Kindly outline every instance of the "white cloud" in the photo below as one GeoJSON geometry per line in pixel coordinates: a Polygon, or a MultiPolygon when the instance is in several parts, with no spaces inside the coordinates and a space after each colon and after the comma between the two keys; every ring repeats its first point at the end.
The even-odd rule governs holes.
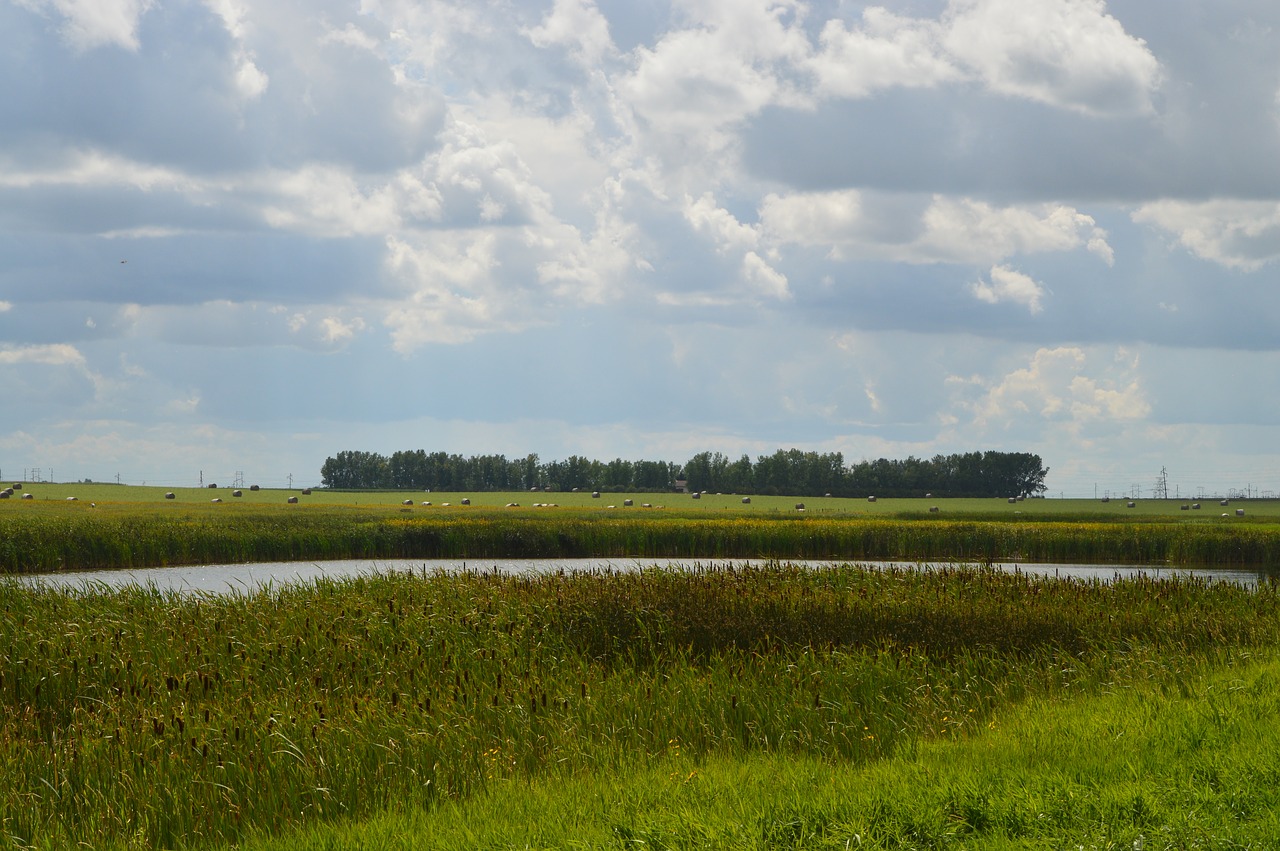
{"type": "Polygon", "coordinates": [[[562,46],[570,49],[584,66],[593,67],[599,64],[603,59],[616,53],[616,49],[610,37],[608,22],[592,0],[556,0],[552,9],[544,18],[540,25],[529,30],[527,34],[533,44],[539,47],[562,46]]]}
{"type": "Polygon", "coordinates": [[[80,369],[87,369],[87,362],[83,354],[74,346],[66,344],[47,344],[45,345],[13,346],[0,347],[0,365],[40,364],[58,366],[70,366],[80,369]]]}
{"type": "Polygon", "coordinates": [[[1008,429],[1014,425],[1039,421],[1064,421],[1076,427],[1100,421],[1139,421],[1151,411],[1137,375],[1138,361],[1123,351],[1116,352],[1112,364],[1091,366],[1106,374],[1090,376],[1083,371],[1090,366],[1090,359],[1082,347],[1038,348],[1027,366],[1015,370],[995,380],[977,385],[961,380],[951,385],[982,391],[974,400],[962,404],[971,414],[975,425],[981,427],[996,426],[1008,429]]]}
{"type": "Polygon", "coordinates": [[[765,196],[759,216],[765,234],[777,243],[828,246],[839,254],[916,263],[948,262],[989,265],[1014,255],[1069,251],[1084,247],[1108,261],[1112,260],[1105,233],[1097,226],[1093,218],[1066,205],[1050,204],[998,207],[977,199],[936,196],[911,219],[902,220],[897,226],[886,224],[886,216],[903,216],[896,206],[884,215],[875,207],[875,201],[854,190],[765,196]]]}
{"type": "Polygon", "coordinates": [[[19,5],[40,12],[51,11],[63,17],[62,34],[76,49],[84,50],[113,44],[131,51],[138,48],[137,30],[140,19],[154,5],[153,0],[15,0],[19,5]]]}
{"type": "Polygon", "coordinates": [[[941,43],[943,31],[939,22],[901,17],[882,7],[870,7],[863,10],[861,25],[850,29],[839,19],[831,20],[824,25],[819,40],[821,48],[806,64],[817,78],[819,93],[837,97],[863,97],[882,89],[893,87],[929,87],[963,78],[963,73],[944,52],[941,43]]]}
{"type": "Polygon", "coordinates": [[[1009,301],[1023,306],[1033,315],[1040,313],[1043,308],[1044,287],[1029,276],[1005,266],[993,266],[990,271],[990,282],[980,280],[971,284],[970,290],[975,297],[982,301],[993,304],[1009,301]]]}
{"type": "Polygon", "coordinates": [[[951,0],[946,16],[944,40],[949,53],[977,73],[993,91],[1083,112],[1100,114],[1152,112],[1151,95],[1162,79],[1159,64],[1143,40],[1129,35],[1117,19],[1106,12],[1105,0],[951,0]]]}
{"type": "Polygon", "coordinates": [[[1253,272],[1280,258],[1280,204],[1275,201],[1259,201],[1220,199],[1202,202],[1162,200],[1141,205],[1132,215],[1135,222],[1154,225],[1173,235],[1179,244],[1199,257],[1232,269],[1253,272]]]}

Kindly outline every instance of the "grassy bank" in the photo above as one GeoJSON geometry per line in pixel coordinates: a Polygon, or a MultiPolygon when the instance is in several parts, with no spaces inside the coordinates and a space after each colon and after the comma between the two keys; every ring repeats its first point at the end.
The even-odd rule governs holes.
{"type": "Polygon", "coordinates": [[[221,598],[168,595],[145,589],[71,594],[0,584],[0,842],[13,847],[202,847],[393,812],[432,811],[446,801],[468,801],[499,784],[551,778],[610,777],[764,755],[802,766],[813,760],[857,766],[918,751],[923,742],[969,740],[1028,699],[1063,701],[1137,686],[1190,695],[1203,672],[1248,649],[1273,644],[1280,622],[1275,589],[1137,580],[1108,585],[1058,582],[979,570],[883,571],[844,567],[813,571],[777,565],[765,568],[534,577],[389,575],[221,598]]]}
{"type": "Polygon", "coordinates": [[[1229,520],[1092,520],[979,515],[965,519],[929,514],[910,516],[732,512],[701,509],[590,508],[398,507],[392,505],[127,503],[95,506],[83,502],[47,501],[24,503],[0,502],[0,572],[17,573],[195,564],[357,558],[555,558],[559,557],[868,559],[1224,565],[1271,565],[1280,563],[1280,523],[1232,516],[1229,520]]]}
{"type": "Polygon", "coordinates": [[[1280,751],[1280,730],[1271,721],[1280,704],[1280,661],[1268,659],[1185,675],[1178,689],[1161,680],[1128,682],[1097,698],[1033,702],[996,712],[980,735],[934,738],[869,763],[758,753],[735,758],[670,756],[628,773],[589,773],[533,783],[510,781],[494,783],[483,794],[432,809],[382,813],[364,822],[314,825],[297,833],[247,842],[245,851],[284,851],[515,848],[614,849],[627,846],[672,849],[970,849],[1082,848],[1123,850],[1267,848],[1280,833],[1280,789],[1275,782],[1274,754],[1280,751]]]}

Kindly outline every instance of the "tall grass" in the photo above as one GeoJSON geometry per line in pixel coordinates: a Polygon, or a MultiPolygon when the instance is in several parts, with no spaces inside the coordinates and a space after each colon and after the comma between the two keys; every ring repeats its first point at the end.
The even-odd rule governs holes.
{"type": "Polygon", "coordinates": [[[199,507],[182,505],[138,506],[125,510],[103,511],[54,505],[0,511],[0,571],[11,573],[184,564],[347,558],[487,558],[566,557],[860,559],[1265,565],[1280,563],[1280,525],[1256,523],[1089,522],[1016,520],[947,520],[871,517],[685,515],[671,512],[616,512],[567,509],[556,511],[473,509],[415,513],[390,507],[228,505],[199,507]]]}
{"type": "Polygon", "coordinates": [[[676,755],[794,754],[859,762],[915,747],[921,739],[960,737],[983,727],[994,711],[1031,695],[1070,695],[1151,676],[1177,687],[1192,659],[1271,642],[1280,623],[1275,588],[1136,580],[1107,585],[1034,579],[985,570],[883,571],[846,566],[813,571],[777,564],[765,567],[542,576],[390,574],[226,597],[182,596],[139,587],[69,593],[0,585],[0,846],[198,847],[303,825],[470,796],[495,780],[618,769],[676,755]]]}

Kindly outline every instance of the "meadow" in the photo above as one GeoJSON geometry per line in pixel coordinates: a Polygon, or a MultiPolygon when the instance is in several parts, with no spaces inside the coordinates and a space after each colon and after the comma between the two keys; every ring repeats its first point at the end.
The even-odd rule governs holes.
{"type": "Polygon", "coordinates": [[[1117,849],[1164,834],[1167,847],[1255,847],[1274,830],[1275,764],[1265,729],[1278,704],[1274,644],[1280,619],[1276,588],[1140,579],[1107,584],[1040,579],[975,568],[888,571],[841,564],[816,570],[776,563],[765,566],[516,577],[497,574],[393,574],[217,597],[159,593],[145,588],[67,593],[0,582],[0,846],[19,848],[669,847],[872,848],[1060,847],[1067,838],[1117,849]],[[1062,738],[1068,721],[1085,739],[1062,738]]]}

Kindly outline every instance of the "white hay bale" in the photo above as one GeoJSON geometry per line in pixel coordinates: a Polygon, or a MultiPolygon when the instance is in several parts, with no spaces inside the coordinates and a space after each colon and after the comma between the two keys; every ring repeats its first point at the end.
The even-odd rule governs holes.
{"type": "Polygon", "coordinates": [[[632,499],[625,499],[623,503],[624,506],[633,506],[634,504],[632,499]]]}
{"type": "Polygon", "coordinates": [[[238,490],[233,490],[232,495],[232,496],[237,498],[242,497],[242,491],[237,489],[238,490]]]}
{"type": "Polygon", "coordinates": [[[1136,504],[1136,503],[1132,501],[1128,501],[1126,504],[1127,509],[1128,508],[1134,508],[1136,504]]]}
{"type": "Polygon", "coordinates": [[[431,501],[424,501],[420,504],[423,506],[430,506],[432,505],[431,501]]]}
{"type": "Polygon", "coordinates": [[[1219,502],[1220,506],[1226,506],[1230,503],[1228,499],[1223,499],[1219,502]]]}
{"type": "Polygon", "coordinates": [[[873,496],[868,496],[867,500],[869,503],[873,503],[877,501],[877,500],[876,496],[872,495],[873,496]]]}
{"type": "Polygon", "coordinates": [[[1202,506],[1198,503],[1196,503],[1192,505],[1192,510],[1200,510],[1202,506]]]}
{"type": "Polygon", "coordinates": [[[452,504],[448,502],[441,503],[442,507],[448,507],[452,504]]]}
{"type": "Polygon", "coordinates": [[[598,499],[601,495],[599,491],[593,491],[591,495],[592,499],[598,499]]]}
{"type": "Polygon", "coordinates": [[[699,492],[696,492],[692,493],[691,498],[697,500],[701,498],[701,494],[699,492]]]}
{"type": "Polygon", "coordinates": [[[406,499],[402,501],[402,504],[407,506],[411,506],[414,504],[412,499],[406,499]]]}
{"type": "Polygon", "coordinates": [[[66,496],[66,501],[77,501],[77,497],[73,496],[68,496],[67,498],[66,496]]]}
{"type": "Polygon", "coordinates": [[[652,508],[652,505],[649,503],[644,503],[643,502],[642,507],[647,508],[652,508]]]}
{"type": "Polygon", "coordinates": [[[214,497],[216,498],[211,499],[211,503],[217,504],[222,502],[222,498],[218,498],[214,497]]]}
{"type": "Polygon", "coordinates": [[[1235,511],[1236,516],[1244,516],[1245,512],[1245,509],[1241,508],[1237,508],[1235,511]]]}
{"type": "Polygon", "coordinates": [[[164,496],[165,499],[170,500],[176,499],[176,494],[172,492],[166,492],[164,496]]]}
{"type": "Polygon", "coordinates": [[[288,504],[296,504],[299,502],[299,498],[296,496],[290,496],[286,499],[288,504]]]}
{"type": "Polygon", "coordinates": [[[11,492],[7,491],[0,491],[0,499],[7,499],[11,498],[11,492]]]}
{"type": "Polygon", "coordinates": [[[742,504],[750,504],[751,502],[751,498],[749,497],[743,497],[741,500],[742,504]]]}
{"type": "Polygon", "coordinates": [[[1009,497],[1006,501],[1011,504],[1016,504],[1018,498],[1014,497],[1009,497]]]}
{"type": "Polygon", "coordinates": [[[467,506],[471,505],[471,500],[468,498],[464,498],[460,500],[460,505],[467,506]]]}
{"type": "Polygon", "coordinates": [[[29,500],[33,499],[33,495],[29,493],[23,493],[21,498],[25,500],[29,500]]]}

